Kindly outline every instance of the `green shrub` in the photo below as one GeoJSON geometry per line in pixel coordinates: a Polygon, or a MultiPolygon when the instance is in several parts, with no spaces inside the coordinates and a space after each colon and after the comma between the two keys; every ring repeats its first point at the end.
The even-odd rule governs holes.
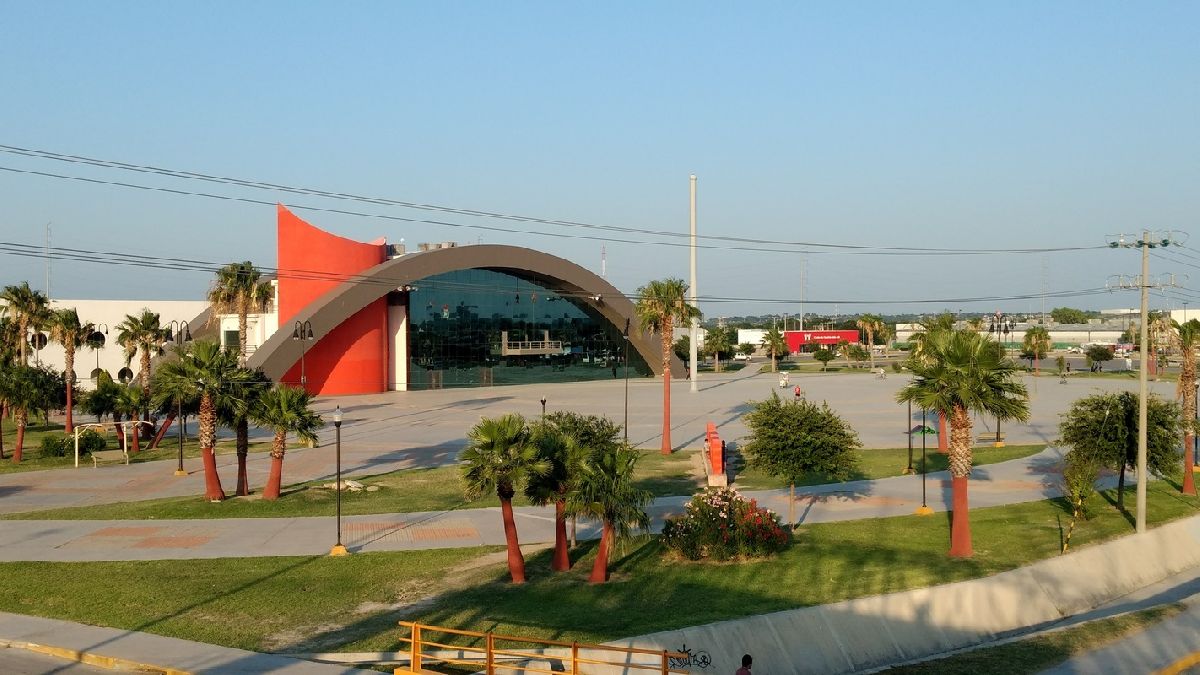
{"type": "Polygon", "coordinates": [[[790,535],[782,526],[778,515],[728,488],[711,488],[695,496],[687,506],[685,515],[668,518],[662,532],[662,542],[668,550],[688,560],[745,558],[762,557],[782,551],[790,542],[790,535]]]}
{"type": "Polygon", "coordinates": [[[903,370],[903,365],[899,362],[892,362],[891,365],[892,370],[896,373],[901,373],[903,370]]]}
{"type": "Polygon", "coordinates": [[[79,447],[81,455],[104,450],[107,448],[107,440],[103,435],[94,430],[89,428],[81,432],[79,436],[79,447]]]}
{"type": "Polygon", "coordinates": [[[48,433],[41,438],[40,453],[40,457],[45,458],[53,458],[64,457],[74,452],[74,443],[73,438],[65,435],[61,435],[54,433],[48,433]]]}

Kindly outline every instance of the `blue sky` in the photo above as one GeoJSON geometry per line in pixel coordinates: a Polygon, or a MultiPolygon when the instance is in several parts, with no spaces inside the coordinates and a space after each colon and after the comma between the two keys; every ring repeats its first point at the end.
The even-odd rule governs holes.
{"type": "MultiPolygon", "coordinates": [[[[1200,3],[758,3],[737,9],[712,3],[154,3],[7,3],[0,24],[0,144],[400,200],[641,229],[687,232],[688,173],[700,176],[700,234],[853,245],[987,249],[1102,245],[1110,233],[1151,229],[1191,230],[1200,210],[1200,40],[1200,3]]],[[[1133,250],[942,257],[814,253],[702,249],[700,295],[791,300],[799,298],[801,260],[807,259],[807,312],[839,311],[1040,310],[1041,299],[920,305],[890,301],[1032,294],[1103,287],[1109,275],[1139,271],[1133,250]]],[[[39,245],[50,221],[55,245],[141,256],[173,255],[218,263],[243,259],[274,265],[274,211],[266,206],[166,194],[0,171],[0,240],[39,245]]],[[[508,243],[544,249],[599,272],[601,242],[536,233],[577,234],[570,228],[439,214],[435,219],[516,230],[495,232],[301,211],[314,225],[358,239],[508,243]]],[[[206,274],[55,261],[51,291],[58,297],[198,298],[210,281],[206,274]]],[[[688,275],[687,249],[648,244],[663,238],[632,234],[639,243],[606,243],[609,280],[628,293],[651,278],[688,275]]],[[[102,169],[0,153],[0,166],[334,208],[339,202],[102,169]]],[[[702,302],[707,315],[796,312],[798,303],[702,302]]],[[[3,254],[0,283],[44,279],[43,261],[3,254]]],[[[1200,252],[1184,249],[1153,261],[1153,272],[1200,273],[1200,252]]],[[[1133,295],[1104,295],[1047,301],[1047,306],[1132,306],[1133,295]]],[[[354,210],[425,219],[429,213],[353,203],[354,210]]]]}

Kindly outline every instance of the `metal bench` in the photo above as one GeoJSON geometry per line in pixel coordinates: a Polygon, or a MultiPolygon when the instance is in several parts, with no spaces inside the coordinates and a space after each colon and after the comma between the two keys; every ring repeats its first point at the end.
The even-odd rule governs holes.
{"type": "Polygon", "coordinates": [[[122,462],[127,465],[129,464],[129,458],[127,453],[123,450],[103,450],[90,453],[94,463],[94,468],[98,468],[100,462],[122,462]]]}

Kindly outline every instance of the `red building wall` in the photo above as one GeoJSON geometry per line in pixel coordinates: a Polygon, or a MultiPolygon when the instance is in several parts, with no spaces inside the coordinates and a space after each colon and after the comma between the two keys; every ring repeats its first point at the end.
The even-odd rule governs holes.
{"type": "Polygon", "coordinates": [[[815,343],[827,346],[836,345],[840,340],[845,340],[851,343],[859,343],[859,332],[852,330],[806,330],[804,331],[785,331],[784,335],[791,352],[798,352],[803,345],[815,343]]]}
{"type": "MultiPolygon", "coordinates": [[[[277,242],[279,277],[279,330],[292,332],[295,318],[306,306],[349,278],[386,260],[386,248],[380,243],[361,243],[334,235],[314,227],[279,204],[277,218],[277,242]]],[[[380,298],[355,314],[326,335],[316,335],[316,341],[309,343],[304,359],[304,370],[308,391],[319,394],[344,394],[377,393],[387,390],[388,335],[386,298],[380,298]]],[[[301,365],[298,361],[282,378],[285,383],[299,385],[301,377],[301,365]]]]}

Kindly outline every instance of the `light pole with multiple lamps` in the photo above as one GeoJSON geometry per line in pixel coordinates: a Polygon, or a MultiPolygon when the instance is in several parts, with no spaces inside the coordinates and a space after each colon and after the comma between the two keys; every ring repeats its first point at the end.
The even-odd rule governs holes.
{"type": "Polygon", "coordinates": [[[96,365],[93,374],[93,379],[98,386],[99,364],[99,350],[104,347],[109,328],[105,322],[94,326],[95,330],[88,335],[87,344],[94,352],[96,365]]]}
{"type": "MultiPolygon", "coordinates": [[[[1007,337],[1002,338],[1002,335],[1007,336],[1011,335],[1015,326],[1015,322],[1010,318],[1006,317],[1003,313],[997,311],[989,324],[989,334],[995,333],[998,344],[998,352],[1002,361],[1006,355],[1006,347],[1004,341],[1007,337]]],[[[1004,447],[1001,432],[1001,422],[998,415],[994,444],[994,447],[1004,447]]]]}
{"type": "Polygon", "coordinates": [[[332,548],[329,555],[335,557],[346,556],[350,553],[342,543],[341,512],[341,498],[343,487],[341,473],[341,443],[340,430],[342,422],[342,410],[338,405],[333,412],[333,418],[335,429],[336,477],[335,489],[336,495],[336,515],[337,539],[336,543],[332,548]]]}
{"type": "MultiPolygon", "coordinates": [[[[193,341],[190,332],[190,327],[187,321],[171,320],[168,324],[165,340],[169,343],[173,342],[181,347],[185,344],[193,341]]],[[[174,473],[175,477],[188,475],[183,466],[184,452],[184,438],[183,427],[184,419],[182,411],[182,397],[177,397],[177,417],[179,444],[177,458],[177,467],[174,473]]]]}
{"type": "Polygon", "coordinates": [[[305,343],[315,339],[312,327],[311,321],[295,321],[294,330],[292,339],[301,342],[301,372],[300,383],[301,387],[307,391],[305,367],[305,356],[306,350],[305,343]]]}

